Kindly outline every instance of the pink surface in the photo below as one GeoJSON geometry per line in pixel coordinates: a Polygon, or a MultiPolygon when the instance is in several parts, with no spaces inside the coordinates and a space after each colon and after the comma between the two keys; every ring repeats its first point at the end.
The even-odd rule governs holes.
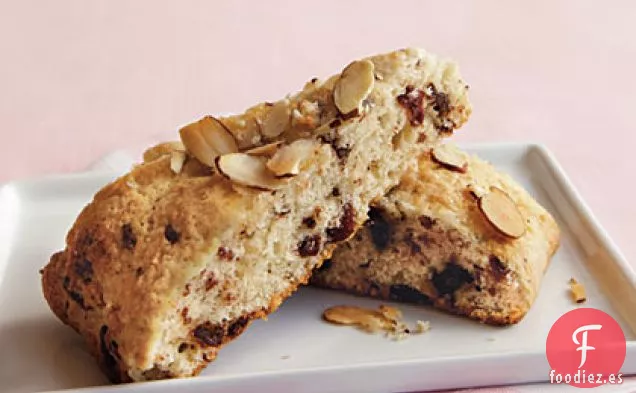
{"type": "Polygon", "coordinates": [[[636,243],[629,237],[636,218],[634,163],[631,159],[636,138],[633,116],[636,99],[636,23],[636,2],[622,1],[467,2],[421,1],[293,1],[231,2],[193,1],[167,2],[145,1],[37,1],[0,2],[0,114],[3,144],[0,156],[0,181],[80,170],[112,149],[139,145],[161,134],[175,133],[179,126],[204,114],[237,111],[257,101],[275,99],[298,88],[312,76],[324,76],[338,71],[352,58],[407,46],[418,46],[457,59],[470,86],[475,112],[469,124],[457,135],[456,141],[534,141],[546,144],[556,155],[589,205],[631,262],[636,264],[636,243]]]}

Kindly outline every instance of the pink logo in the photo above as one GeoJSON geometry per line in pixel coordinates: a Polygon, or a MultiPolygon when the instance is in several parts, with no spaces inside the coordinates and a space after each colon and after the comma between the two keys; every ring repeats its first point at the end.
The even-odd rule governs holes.
{"type": "Polygon", "coordinates": [[[626,351],[626,342],[624,334],[620,326],[611,316],[600,310],[589,308],[581,308],[569,312],[560,317],[553,325],[548,335],[546,343],[546,356],[551,367],[550,378],[551,383],[565,383],[577,387],[593,387],[605,384],[616,384],[622,382],[621,368],[625,359],[626,351]]]}

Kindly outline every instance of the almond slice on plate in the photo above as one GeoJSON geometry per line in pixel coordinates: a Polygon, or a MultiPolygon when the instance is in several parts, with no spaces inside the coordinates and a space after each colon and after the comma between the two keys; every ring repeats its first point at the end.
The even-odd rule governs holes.
{"type": "Polygon", "coordinates": [[[232,153],[217,157],[216,162],[216,167],[221,174],[236,184],[263,190],[275,190],[288,184],[283,180],[276,178],[272,172],[268,170],[262,158],[243,153],[232,153]]]}
{"type": "Polygon", "coordinates": [[[286,146],[281,147],[267,162],[267,168],[273,172],[276,177],[285,177],[294,176],[299,173],[301,164],[310,157],[318,146],[318,142],[312,139],[299,139],[286,146]]]}
{"type": "Polygon", "coordinates": [[[380,313],[387,319],[396,323],[402,319],[402,314],[400,310],[394,307],[385,305],[380,305],[379,308],[380,313]]]}
{"type": "Polygon", "coordinates": [[[479,202],[479,208],[490,223],[501,233],[512,238],[518,238],[524,235],[526,230],[526,224],[524,219],[515,202],[511,199],[509,195],[502,190],[496,187],[491,187],[488,193],[480,197],[479,202]]]}
{"type": "Polygon", "coordinates": [[[268,158],[274,155],[278,149],[283,143],[282,141],[278,141],[261,146],[255,147],[244,152],[247,154],[255,156],[268,157],[268,158]]]}
{"type": "Polygon", "coordinates": [[[180,130],[180,136],[184,146],[191,154],[201,162],[208,166],[213,167],[215,158],[223,154],[233,153],[238,151],[238,147],[235,139],[228,129],[217,119],[211,116],[207,116],[197,122],[187,125],[180,130]]]}
{"type": "Polygon", "coordinates": [[[571,294],[574,301],[579,304],[583,303],[587,300],[585,288],[582,284],[572,277],[569,281],[570,289],[571,294]]]}
{"type": "Polygon", "coordinates": [[[386,330],[391,328],[392,323],[382,315],[379,311],[366,309],[354,306],[335,306],[325,310],[323,313],[323,318],[327,321],[335,324],[346,325],[352,325],[360,327],[365,330],[371,332],[376,332],[382,330],[386,330]]]}
{"type": "Polygon", "coordinates": [[[432,151],[432,157],[434,161],[446,168],[455,171],[462,173],[465,173],[468,167],[468,163],[465,154],[452,144],[447,144],[436,147],[432,151]]]}
{"type": "Polygon", "coordinates": [[[374,64],[368,60],[356,61],[350,64],[344,69],[334,87],[333,96],[334,102],[339,111],[344,115],[348,115],[359,110],[363,101],[366,99],[373,89],[375,80],[374,69],[374,64]]]}

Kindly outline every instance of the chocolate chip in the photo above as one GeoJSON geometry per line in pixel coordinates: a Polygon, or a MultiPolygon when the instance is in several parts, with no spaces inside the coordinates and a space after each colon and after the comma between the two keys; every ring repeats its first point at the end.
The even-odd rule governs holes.
{"type": "Polygon", "coordinates": [[[219,247],[217,251],[217,257],[222,260],[229,261],[233,260],[234,256],[234,254],[232,250],[226,247],[219,247]]]}
{"type": "Polygon", "coordinates": [[[182,353],[186,350],[188,349],[188,344],[186,343],[181,343],[178,348],[178,353],[182,353]]]}
{"type": "Polygon", "coordinates": [[[201,345],[206,346],[216,346],[221,345],[224,334],[224,330],[222,326],[212,326],[208,323],[196,326],[193,332],[193,336],[198,340],[201,345]]]}
{"type": "Polygon", "coordinates": [[[245,316],[242,316],[229,325],[228,330],[228,336],[232,338],[238,336],[245,328],[249,322],[249,318],[245,316]]]}
{"type": "Polygon", "coordinates": [[[445,116],[449,113],[450,109],[450,103],[447,94],[440,92],[436,92],[433,98],[433,109],[438,112],[440,116],[445,116]]]}
{"type": "Polygon", "coordinates": [[[299,242],[297,246],[299,254],[302,257],[314,256],[318,254],[320,250],[321,244],[321,238],[319,234],[310,235],[306,236],[299,242]]]}
{"type": "Polygon", "coordinates": [[[317,79],[319,78],[315,77],[311,79],[311,83],[313,84],[317,82],[319,80],[317,79]]]}
{"type": "Polygon", "coordinates": [[[123,225],[121,229],[122,245],[125,249],[132,250],[134,249],[137,243],[137,238],[133,231],[131,224],[128,223],[123,225]]]}
{"type": "Polygon", "coordinates": [[[175,230],[171,224],[167,224],[165,228],[164,235],[166,239],[170,244],[174,244],[178,242],[180,238],[180,233],[175,230]]]}
{"type": "Polygon", "coordinates": [[[138,267],[136,270],[136,276],[139,277],[143,275],[144,273],[144,268],[142,267],[138,267]]]}
{"type": "MultiPolygon", "coordinates": [[[[108,341],[106,337],[109,329],[107,325],[102,325],[99,332],[100,343],[101,363],[103,369],[105,373],[109,380],[116,383],[121,381],[121,377],[119,371],[118,363],[117,359],[111,351],[108,345],[108,341]]],[[[117,357],[119,357],[118,353],[117,357]]]]}
{"type": "Polygon", "coordinates": [[[356,225],[355,220],[355,210],[351,204],[352,203],[346,203],[343,208],[343,213],[340,219],[340,225],[337,227],[327,228],[326,233],[330,242],[334,242],[343,241],[349,238],[353,234],[356,225]]]}
{"type": "Polygon", "coordinates": [[[316,220],[312,217],[306,217],[302,219],[302,224],[311,229],[315,228],[317,223],[316,224],[316,220]]]}
{"type": "Polygon", "coordinates": [[[416,238],[412,228],[408,228],[406,233],[404,237],[404,242],[410,247],[411,255],[416,255],[420,253],[421,253],[421,247],[416,240],[416,238]]]}
{"type": "Polygon", "coordinates": [[[186,325],[191,323],[191,319],[188,314],[189,313],[189,309],[188,307],[184,307],[181,311],[181,316],[184,324],[186,324],[186,325]]]}
{"type": "Polygon", "coordinates": [[[419,217],[419,221],[422,226],[426,229],[431,229],[434,224],[435,224],[435,220],[428,216],[424,215],[423,215],[419,217]]]}
{"type": "Polygon", "coordinates": [[[346,160],[346,159],[350,153],[351,149],[348,147],[337,147],[335,149],[337,157],[342,160],[346,160]]]}
{"type": "Polygon", "coordinates": [[[39,274],[42,275],[44,273],[44,269],[39,269],[39,274]]]}
{"type": "Polygon", "coordinates": [[[330,259],[325,259],[322,264],[317,270],[318,272],[322,272],[326,271],[330,269],[332,265],[332,260],[330,259]]]}
{"type": "Polygon", "coordinates": [[[493,275],[496,280],[499,281],[503,280],[508,275],[510,271],[506,265],[495,255],[490,255],[489,259],[489,263],[493,275]]]}
{"type": "Polygon", "coordinates": [[[340,191],[338,187],[334,187],[332,190],[332,196],[337,197],[339,197],[341,195],[340,191]]]}
{"type": "Polygon", "coordinates": [[[432,281],[439,295],[441,296],[454,293],[454,292],[465,284],[474,282],[474,277],[470,272],[453,262],[451,262],[440,272],[435,272],[432,277],[432,281]]]}
{"type": "Polygon", "coordinates": [[[384,251],[390,242],[392,234],[392,227],[386,219],[382,210],[377,208],[372,207],[369,211],[369,220],[367,223],[370,234],[374,245],[378,251],[384,251]]]}
{"type": "Polygon", "coordinates": [[[340,126],[342,123],[340,119],[334,119],[329,123],[329,127],[331,128],[335,128],[340,126]]]}
{"type": "Polygon", "coordinates": [[[93,275],[93,270],[92,263],[88,259],[84,258],[80,258],[74,262],[74,270],[76,274],[80,277],[85,284],[90,283],[92,279],[93,275]]]}
{"type": "Polygon", "coordinates": [[[453,130],[456,128],[455,124],[451,121],[444,121],[440,124],[436,124],[435,126],[441,134],[452,134],[453,130]]]}
{"type": "Polygon", "coordinates": [[[205,290],[208,291],[215,287],[218,283],[218,281],[212,273],[211,272],[209,276],[206,280],[205,285],[205,290]]]}
{"type": "Polygon", "coordinates": [[[407,111],[407,115],[411,124],[414,125],[421,125],[424,119],[424,111],[425,101],[424,103],[425,94],[422,90],[416,89],[411,85],[406,87],[405,93],[398,95],[397,98],[398,103],[407,111]]]}
{"type": "Polygon", "coordinates": [[[401,284],[390,285],[389,292],[389,297],[393,300],[404,302],[428,305],[432,304],[431,299],[425,294],[417,290],[410,286],[401,284]]]}
{"type": "Polygon", "coordinates": [[[80,306],[83,310],[86,310],[91,309],[85,305],[85,302],[82,294],[71,289],[70,286],[70,279],[67,275],[63,280],[63,288],[67,293],[71,299],[72,300],[80,306]]]}

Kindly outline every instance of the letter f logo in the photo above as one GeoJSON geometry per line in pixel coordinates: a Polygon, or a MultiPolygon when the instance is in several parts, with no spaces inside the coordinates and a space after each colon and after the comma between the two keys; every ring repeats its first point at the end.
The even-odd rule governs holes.
{"type": "Polygon", "coordinates": [[[595,325],[588,325],[582,326],[577,329],[573,332],[572,339],[575,344],[580,345],[576,350],[581,352],[581,361],[578,367],[579,369],[585,364],[586,360],[586,355],[588,350],[595,350],[595,348],[587,345],[588,331],[591,330],[601,330],[602,325],[599,324],[595,325]],[[581,342],[577,339],[577,335],[582,332],[582,337],[581,342]]]}

